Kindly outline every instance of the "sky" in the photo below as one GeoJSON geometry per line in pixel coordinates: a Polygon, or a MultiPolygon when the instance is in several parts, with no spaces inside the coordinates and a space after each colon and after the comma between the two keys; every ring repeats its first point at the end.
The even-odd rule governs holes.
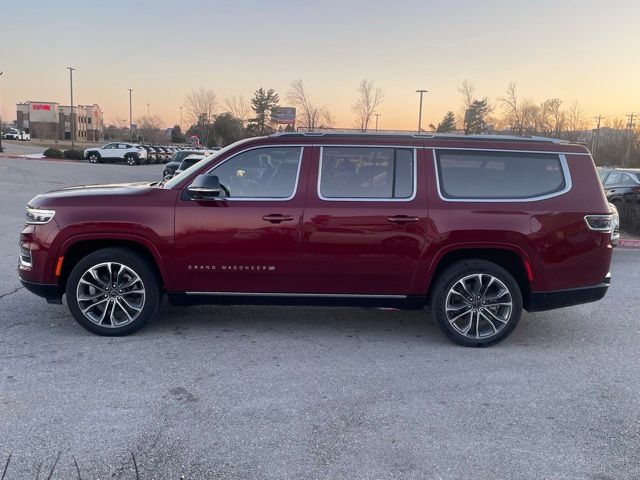
{"type": "Polygon", "coordinates": [[[117,117],[128,118],[128,89],[133,89],[133,120],[147,113],[158,115],[167,127],[178,122],[186,92],[202,87],[214,90],[221,104],[229,94],[250,97],[257,87],[274,88],[286,107],[286,91],[291,80],[302,79],[313,101],[330,109],[340,127],[353,127],[352,106],[360,79],[367,78],[386,93],[379,108],[381,129],[415,129],[418,122],[418,88],[429,90],[424,99],[423,126],[439,122],[448,109],[458,112],[462,101],[456,88],[467,78],[476,86],[476,95],[494,100],[502,95],[510,81],[517,82],[520,95],[538,102],[557,96],[568,105],[577,100],[589,118],[599,114],[616,115],[640,111],[640,2],[636,0],[541,0],[533,1],[319,0],[313,2],[280,0],[83,1],[67,0],[0,0],[0,110],[4,122],[15,119],[15,102],[27,100],[69,102],[69,66],[74,67],[74,99],[76,104],[100,104],[107,124],[117,117]]]}

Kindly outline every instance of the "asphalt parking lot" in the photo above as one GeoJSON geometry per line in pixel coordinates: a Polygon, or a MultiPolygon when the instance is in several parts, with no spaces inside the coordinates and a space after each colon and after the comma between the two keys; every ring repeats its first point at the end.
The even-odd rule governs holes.
{"type": "Polygon", "coordinates": [[[66,185],[160,179],[162,165],[136,167],[0,158],[0,473],[11,453],[5,480],[35,478],[38,469],[47,474],[60,453],[53,478],[77,478],[75,460],[83,478],[135,478],[133,452],[141,479],[251,479],[395,478],[604,479],[640,478],[640,298],[638,294],[640,250],[616,250],[612,267],[613,282],[607,298],[598,303],[543,313],[525,314],[515,333],[503,343],[488,349],[467,349],[450,344],[425,313],[368,309],[286,307],[192,307],[185,309],[164,305],[159,318],[137,334],[123,338],[100,338],[77,326],[65,306],[50,305],[21,288],[16,274],[18,234],[23,222],[25,203],[37,193],[66,185]]]}

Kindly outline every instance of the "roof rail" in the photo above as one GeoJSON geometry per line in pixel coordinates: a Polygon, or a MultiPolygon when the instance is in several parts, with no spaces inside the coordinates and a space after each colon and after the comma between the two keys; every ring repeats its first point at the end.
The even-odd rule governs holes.
{"type": "Polygon", "coordinates": [[[387,138],[407,138],[430,139],[448,140],[471,141],[511,141],[534,142],[562,144],[566,144],[571,143],[566,140],[546,137],[525,135],[521,136],[511,135],[501,135],[481,134],[465,135],[451,134],[429,133],[386,133],[364,132],[280,132],[270,135],[273,137],[335,137],[341,138],[348,137],[361,136],[387,138]]]}

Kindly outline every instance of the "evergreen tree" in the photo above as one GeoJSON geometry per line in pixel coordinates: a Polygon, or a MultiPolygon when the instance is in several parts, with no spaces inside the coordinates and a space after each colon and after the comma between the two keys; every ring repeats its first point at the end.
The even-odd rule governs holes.
{"type": "Polygon", "coordinates": [[[181,143],[185,142],[185,137],[181,130],[181,127],[178,125],[174,125],[174,126],[171,131],[171,142],[174,143],[181,143]]]}
{"type": "Polygon", "coordinates": [[[272,133],[273,129],[270,124],[271,109],[279,104],[279,95],[272,89],[265,90],[262,86],[259,89],[254,92],[254,95],[250,102],[252,108],[256,115],[254,119],[250,120],[247,130],[250,134],[254,133],[259,135],[263,135],[272,133]]]}
{"type": "Polygon", "coordinates": [[[485,129],[486,125],[486,118],[489,112],[488,102],[486,98],[481,100],[474,100],[466,112],[465,117],[465,122],[466,126],[465,130],[465,134],[481,134],[485,129]]]}
{"type": "Polygon", "coordinates": [[[457,130],[456,129],[456,122],[455,115],[453,111],[448,111],[445,115],[442,120],[438,125],[436,131],[440,133],[445,133],[457,130]]]}

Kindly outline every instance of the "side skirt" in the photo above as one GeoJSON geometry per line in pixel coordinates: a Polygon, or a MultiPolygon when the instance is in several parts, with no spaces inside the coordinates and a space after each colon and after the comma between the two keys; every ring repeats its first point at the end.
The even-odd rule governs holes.
{"type": "Polygon", "coordinates": [[[357,295],[334,295],[316,294],[312,295],[296,294],[243,293],[210,292],[167,292],[169,304],[177,306],[202,305],[266,305],[299,306],[342,306],[365,307],[381,307],[411,310],[420,310],[427,304],[427,298],[420,296],[379,296],[357,295]]]}

